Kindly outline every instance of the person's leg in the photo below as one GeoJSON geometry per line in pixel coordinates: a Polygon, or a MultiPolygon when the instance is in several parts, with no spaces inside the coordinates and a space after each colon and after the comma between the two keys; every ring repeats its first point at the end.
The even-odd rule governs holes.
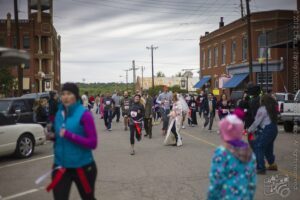
{"type": "Polygon", "coordinates": [[[92,164],[85,166],[82,168],[85,176],[91,189],[91,191],[90,193],[86,193],[86,191],[85,191],[81,181],[77,173],[75,177],[74,175],[74,180],[76,184],[78,190],[81,197],[81,199],[88,200],[95,200],[95,183],[97,175],[97,168],[95,163],[93,162],[92,164]]]}
{"type": "Polygon", "coordinates": [[[144,118],[144,124],[145,132],[146,132],[145,136],[148,136],[149,134],[149,127],[148,123],[149,119],[148,118],[144,118]]]}
{"type": "Polygon", "coordinates": [[[108,111],[104,111],[104,123],[106,128],[108,129],[108,111]]]}
{"type": "Polygon", "coordinates": [[[108,129],[109,129],[113,128],[111,127],[112,123],[112,110],[109,110],[108,113],[108,129]]]}
{"type": "Polygon", "coordinates": [[[204,123],[204,128],[208,125],[209,121],[209,116],[205,114],[204,115],[205,122],[204,123]]]}
{"type": "Polygon", "coordinates": [[[131,125],[129,126],[130,130],[130,142],[132,150],[131,151],[131,155],[134,155],[135,153],[134,147],[135,139],[134,140],[135,133],[135,129],[134,125],[131,125]]]}
{"type": "Polygon", "coordinates": [[[149,118],[148,121],[149,133],[149,137],[151,140],[152,136],[152,118],[149,118]]]}
{"type": "Polygon", "coordinates": [[[197,114],[195,109],[193,112],[193,124],[195,125],[199,124],[197,122],[197,114]]]}
{"type": "Polygon", "coordinates": [[[274,142],[277,136],[277,131],[278,133],[277,126],[275,124],[271,124],[265,128],[266,130],[265,138],[266,142],[265,147],[265,156],[267,160],[269,165],[273,165],[275,163],[274,146],[274,142]]]}
{"type": "Polygon", "coordinates": [[[128,119],[127,115],[125,115],[123,116],[124,120],[124,128],[126,132],[128,129],[128,119]]]}
{"type": "Polygon", "coordinates": [[[264,155],[265,149],[264,139],[264,135],[263,130],[262,132],[256,135],[256,138],[254,142],[255,153],[256,157],[257,165],[257,170],[263,172],[266,170],[265,167],[264,155]]]}
{"type": "Polygon", "coordinates": [[[214,117],[214,116],[211,112],[209,119],[209,130],[211,130],[213,125],[214,117]]]}
{"type": "MultiPolygon", "coordinates": [[[[61,179],[53,189],[53,196],[55,200],[62,200],[69,199],[69,197],[72,181],[72,177],[69,171],[67,170],[63,175],[61,179]]],[[[56,169],[52,174],[52,181],[55,176],[59,169],[56,169]]]]}
{"type": "Polygon", "coordinates": [[[121,121],[120,120],[120,107],[117,107],[117,122],[121,121]]]}
{"type": "Polygon", "coordinates": [[[176,122],[175,120],[172,126],[171,131],[174,135],[176,140],[176,141],[175,145],[176,143],[177,145],[178,137],[176,130],[176,122]]]}
{"type": "Polygon", "coordinates": [[[168,115],[170,112],[170,110],[165,110],[163,118],[163,130],[166,132],[168,128],[169,119],[168,115]]]}

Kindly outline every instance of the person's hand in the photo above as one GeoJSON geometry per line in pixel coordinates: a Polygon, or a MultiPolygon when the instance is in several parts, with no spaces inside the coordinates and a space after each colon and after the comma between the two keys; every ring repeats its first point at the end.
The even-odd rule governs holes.
{"type": "Polygon", "coordinates": [[[60,136],[63,137],[64,137],[65,133],[66,130],[63,128],[60,130],[60,136]]]}

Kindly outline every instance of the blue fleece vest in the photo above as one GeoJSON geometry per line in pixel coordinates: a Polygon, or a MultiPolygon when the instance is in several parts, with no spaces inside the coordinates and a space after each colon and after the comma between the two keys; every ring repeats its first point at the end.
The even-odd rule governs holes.
{"type": "Polygon", "coordinates": [[[73,133],[81,136],[85,136],[84,128],[80,121],[86,109],[78,102],[68,107],[68,113],[64,114],[64,109],[62,105],[60,105],[57,113],[56,114],[54,126],[55,128],[55,133],[56,139],[54,145],[54,165],[61,166],[67,168],[78,168],[84,166],[93,162],[94,161],[91,150],[74,143],[65,138],[62,138],[59,134],[62,127],[64,126],[66,130],[67,130],[73,133]]]}

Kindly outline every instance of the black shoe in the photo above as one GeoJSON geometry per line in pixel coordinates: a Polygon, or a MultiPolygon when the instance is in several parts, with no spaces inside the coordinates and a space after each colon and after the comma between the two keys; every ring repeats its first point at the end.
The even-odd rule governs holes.
{"type": "Polygon", "coordinates": [[[145,134],[144,137],[147,137],[148,135],[149,134],[145,134]]]}
{"type": "Polygon", "coordinates": [[[266,174],[266,170],[264,169],[259,169],[261,170],[257,170],[256,173],[259,175],[265,175],[266,174]]]}
{"type": "Polygon", "coordinates": [[[152,135],[149,135],[149,139],[153,138],[152,137],[152,135]]]}

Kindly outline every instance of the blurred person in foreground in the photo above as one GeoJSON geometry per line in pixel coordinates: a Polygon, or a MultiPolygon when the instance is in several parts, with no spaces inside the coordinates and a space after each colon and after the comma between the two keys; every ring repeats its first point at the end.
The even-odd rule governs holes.
{"type": "Polygon", "coordinates": [[[52,139],[54,142],[54,160],[52,178],[52,182],[47,186],[47,191],[53,190],[54,199],[61,200],[69,199],[69,196],[72,183],[75,182],[80,195],[82,199],[95,199],[94,193],[97,174],[97,168],[91,151],[97,147],[97,134],[96,129],[92,115],[89,110],[82,105],[80,101],[79,90],[76,84],[72,83],[65,83],[62,88],[61,99],[62,103],[59,107],[54,122],[53,129],[55,133],[52,139]]]}
{"type": "Polygon", "coordinates": [[[227,199],[246,199],[250,200],[254,199],[256,187],[255,157],[251,149],[248,144],[242,140],[244,125],[242,121],[235,115],[228,115],[219,122],[219,128],[221,139],[223,144],[216,149],[211,162],[211,168],[209,176],[210,178],[210,184],[208,192],[208,200],[227,199]]]}

